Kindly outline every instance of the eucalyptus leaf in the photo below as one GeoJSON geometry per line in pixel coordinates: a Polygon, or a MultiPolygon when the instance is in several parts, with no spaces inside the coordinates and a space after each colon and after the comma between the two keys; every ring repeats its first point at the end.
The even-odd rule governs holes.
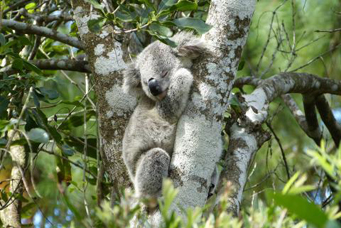
{"type": "Polygon", "coordinates": [[[319,228],[325,227],[328,221],[328,217],[326,213],[321,210],[318,206],[313,203],[309,202],[305,199],[302,197],[298,195],[285,194],[269,192],[269,196],[273,199],[276,204],[285,208],[291,213],[295,215],[299,218],[304,220],[313,225],[319,228]]]}
{"type": "Polygon", "coordinates": [[[71,156],[76,152],[73,148],[66,144],[62,145],[62,150],[63,154],[68,155],[66,156],[71,156]]]}
{"type": "Polygon", "coordinates": [[[5,45],[6,41],[5,37],[1,32],[0,35],[0,45],[3,46],[5,45]]]}
{"type": "Polygon", "coordinates": [[[154,31],[159,34],[163,36],[168,37],[172,36],[173,32],[172,34],[171,28],[170,30],[168,27],[161,25],[157,23],[152,23],[149,27],[150,30],[154,31]]]}
{"type": "Polygon", "coordinates": [[[46,97],[51,100],[57,99],[59,97],[59,93],[56,90],[52,89],[48,89],[44,87],[40,87],[38,88],[42,94],[46,97]]]}
{"type": "Polygon", "coordinates": [[[87,22],[87,24],[89,28],[90,31],[96,33],[100,32],[102,29],[102,28],[106,22],[106,18],[100,18],[96,19],[92,19],[87,22]]]}
{"type": "Polygon", "coordinates": [[[24,65],[23,60],[20,58],[15,58],[12,63],[12,67],[15,69],[20,70],[22,70],[24,65]]]}
{"type": "Polygon", "coordinates": [[[49,142],[49,136],[47,132],[43,129],[39,128],[34,128],[27,132],[27,134],[28,138],[34,142],[45,143],[49,142]]]}
{"type": "Polygon", "coordinates": [[[196,31],[200,34],[203,34],[209,31],[211,27],[210,25],[206,24],[203,20],[194,18],[181,18],[173,20],[173,24],[174,23],[180,28],[185,29],[183,28],[192,29],[196,31]]]}
{"type": "Polygon", "coordinates": [[[6,117],[7,115],[7,111],[6,111],[8,107],[9,101],[6,97],[0,96],[0,119],[2,119],[6,117]]]}

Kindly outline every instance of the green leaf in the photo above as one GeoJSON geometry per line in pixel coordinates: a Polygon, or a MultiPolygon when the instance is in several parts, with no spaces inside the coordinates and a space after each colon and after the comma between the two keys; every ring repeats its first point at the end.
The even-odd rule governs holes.
{"type": "Polygon", "coordinates": [[[28,138],[34,142],[45,143],[49,142],[49,136],[47,132],[43,129],[39,128],[34,128],[27,132],[27,134],[28,138]]]}
{"type": "Polygon", "coordinates": [[[73,156],[71,155],[75,154],[76,151],[71,147],[66,144],[62,145],[62,150],[63,154],[67,155],[68,156],[73,156]]]}
{"type": "Polygon", "coordinates": [[[37,108],[41,108],[40,107],[39,95],[36,90],[32,90],[34,91],[31,93],[33,100],[34,103],[37,108]]]}
{"type": "MultiPolygon", "coordinates": [[[[72,177],[71,166],[69,162],[70,161],[65,160],[60,157],[55,156],[56,163],[57,167],[56,167],[58,182],[60,183],[65,182],[68,186],[72,180],[72,177]]],[[[59,144],[56,145],[54,149],[55,149],[55,153],[61,156],[63,155],[62,149],[61,148],[59,144]]]]}
{"type": "Polygon", "coordinates": [[[152,3],[148,0],[137,0],[140,2],[144,4],[150,8],[154,10],[152,11],[156,11],[156,9],[153,3],[152,3]]]}
{"type": "Polygon", "coordinates": [[[26,10],[30,10],[35,8],[36,7],[36,3],[34,2],[27,4],[25,7],[26,10]]]}
{"type": "Polygon", "coordinates": [[[22,45],[27,45],[32,46],[32,44],[30,40],[25,36],[20,36],[18,39],[22,45]]]}
{"type": "Polygon", "coordinates": [[[299,177],[300,173],[301,174],[300,172],[296,172],[287,182],[282,191],[283,195],[284,194],[288,193],[289,189],[292,187],[295,182],[299,177]]]}
{"type": "MultiPolygon", "coordinates": [[[[82,115],[73,115],[60,126],[60,129],[70,129],[72,127],[76,127],[80,126],[84,124],[84,116],[82,115]]],[[[86,117],[86,121],[88,121],[91,117],[96,115],[97,114],[93,111],[89,111],[91,112],[87,112],[86,117]]]]}
{"type": "Polygon", "coordinates": [[[48,89],[44,87],[40,87],[36,89],[39,89],[42,94],[47,98],[51,100],[57,99],[59,97],[59,93],[56,90],[52,89],[48,89]]]}
{"type": "Polygon", "coordinates": [[[6,145],[8,141],[4,138],[0,138],[0,145],[6,145]]]}
{"type": "Polygon", "coordinates": [[[178,27],[183,29],[186,28],[192,29],[196,31],[200,34],[203,34],[210,30],[211,26],[205,23],[203,20],[194,18],[181,18],[173,20],[173,24],[174,22],[178,27]]]}
{"type": "Polygon", "coordinates": [[[32,112],[36,120],[36,121],[40,127],[44,128],[55,141],[59,144],[61,143],[61,139],[62,139],[61,135],[58,133],[56,129],[48,124],[47,119],[44,113],[39,109],[33,109],[32,112]]]}
{"type": "Polygon", "coordinates": [[[22,207],[21,212],[22,213],[26,213],[31,209],[35,207],[37,205],[33,202],[29,203],[22,207]]]}
{"type": "Polygon", "coordinates": [[[85,0],[85,2],[90,3],[93,7],[102,11],[103,12],[104,7],[99,3],[95,0],[85,0]]]}
{"type": "Polygon", "coordinates": [[[34,72],[38,74],[41,74],[42,73],[40,69],[33,64],[25,60],[23,60],[24,66],[26,69],[34,72]]]}
{"type": "Polygon", "coordinates": [[[193,11],[197,10],[198,6],[197,3],[188,1],[180,1],[174,5],[174,4],[170,7],[163,9],[165,10],[160,11],[159,15],[166,15],[171,13],[175,11],[193,11]]]}
{"type": "Polygon", "coordinates": [[[150,30],[155,32],[163,36],[168,37],[172,36],[173,32],[172,34],[171,28],[170,30],[168,27],[161,25],[157,23],[152,23],[149,27],[150,30]]]}
{"type": "Polygon", "coordinates": [[[106,22],[106,18],[99,18],[97,19],[92,19],[87,22],[87,24],[89,28],[90,31],[96,33],[100,32],[102,28],[106,22]]]}
{"type": "Polygon", "coordinates": [[[7,131],[7,130],[9,126],[10,125],[11,125],[10,121],[6,120],[0,120],[0,131],[2,132],[7,131]]]}
{"type": "Polygon", "coordinates": [[[15,58],[12,63],[12,67],[15,69],[22,70],[23,68],[24,63],[23,63],[22,59],[18,58],[15,58]]]}
{"type": "Polygon", "coordinates": [[[5,45],[6,41],[5,37],[1,32],[0,35],[0,45],[3,46],[5,45]]]}
{"type": "MultiPolygon", "coordinates": [[[[84,149],[84,139],[79,137],[78,138],[74,137],[68,137],[63,140],[66,142],[66,143],[77,151],[81,153],[83,153],[84,149]]],[[[97,149],[96,151],[97,145],[97,139],[95,138],[88,138],[87,141],[88,146],[87,149],[87,156],[92,158],[97,159],[97,149]]]]}
{"type": "Polygon", "coordinates": [[[172,6],[176,4],[177,0],[162,0],[160,4],[159,5],[159,9],[157,10],[161,11],[171,7],[172,6]]]}
{"type": "Polygon", "coordinates": [[[122,10],[121,11],[117,11],[115,14],[115,17],[124,22],[130,22],[134,20],[135,20],[136,16],[136,15],[128,11],[122,10]]]}
{"type": "Polygon", "coordinates": [[[188,11],[197,10],[198,5],[196,4],[198,3],[187,1],[182,1],[178,2],[175,6],[171,7],[172,8],[174,7],[176,11],[188,11]]]}
{"type": "Polygon", "coordinates": [[[242,62],[241,60],[238,66],[238,71],[240,71],[244,68],[245,62],[243,59],[242,62]]]}
{"type": "Polygon", "coordinates": [[[2,96],[0,96],[0,119],[5,119],[7,116],[7,109],[9,102],[10,101],[6,98],[2,96]]]}
{"type": "Polygon", "coordinates": [[[291,213],[295,215],[299,218],[304,220],[313,225],[317,227],[325,227],[328,221],[328,216],[316,205],[308,201],[302,197],[298,195],[286,195],[279,193],[269,192],[269,196],[274,200],[276,204],[285,208],[291,213]]]}

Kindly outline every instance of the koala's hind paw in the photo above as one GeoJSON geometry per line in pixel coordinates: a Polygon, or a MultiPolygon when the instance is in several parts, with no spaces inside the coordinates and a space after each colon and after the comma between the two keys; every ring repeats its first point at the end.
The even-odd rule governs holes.
{"type": "Polygon", "coordinates": [[[154,148],[148,151],[147,151],[139,164],[137,168],[136,174],[135,185],[135,189],[139,197],[157,197],[161,195],[162,183],[163,178],[168,177],[168,172],[170,160],[170,157],[167,152],[160,148],[154,148]]]}

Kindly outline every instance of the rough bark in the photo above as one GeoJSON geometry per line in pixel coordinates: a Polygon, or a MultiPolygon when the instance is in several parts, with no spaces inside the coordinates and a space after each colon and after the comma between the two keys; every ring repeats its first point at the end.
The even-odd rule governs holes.
{"type": "Polygon", "coordinates": [[[121,88],[122,82],[122,71],[126,66],[125,62],[127,50],[117,41],[113,35],[111,27],[105,27],[99,34],[95,34],[89,31],[87,24],[89,20],[100,16],[95,10],[91,10],[90,5],[80,0],[72,0],[72,6],[75,20],[77,24],[81,40],[84,44],[88,59],[95,81],[95,90],[97,97],[97,105],[101,151],[103,151],[105,156],[103,158],[106,170],[109,174],[115,186],[125,187],[130,186],[130,180],[121,156],[122,150],[122,140],[126,124],[136,104],[136,99],[133,97],[124,93],[121,88]]]}
{"type": "MultiPolygon", "coordinates": [[[[318,125],[314,126],[309,125],[306,117],[300,109],[290,94],[284,94],[286,95],[282,95],[282,98],[297,122],[301,128],[308,136],[314,140],[317,145],[319,145],[321,141],[322,137],[322,133],[318,125]]],[[[315,110],[312,111],[315,113],[315,110]]]]}
{"type": "MultiPolygon", "coordinates": [[[[21,227],[21,217],[20,213],[21,207],[21,201],[15,198],[16,193],[17,194],[21,195],[23,192],[22,171],[25,166],[26,159],[24,147],[20,145],[10,146],[10,154],[12,161],[13,166],[11,172],[11,178],[9,191],[14,194],[10,201],[5,209],[0,210],[0,217],[4,227],[8,227],[19,228],[21,227]]],[[[20,138],[19,134],[12,131],[9,133],[9,137],[13,137],[14,140],[20,138]]],[[[1,199],[1,204],[2,206],[6,203],[1,199]]]]}
{"type": "Polygon", "coordinates": [[[326,126],[330,133],[332,137],[337,148],[338,148],[340,143],[341,137],[341,127],[337,121],[336,120],[329,105],[329,104],[324,95],[321,95],[317,97],[316,102],[316,106],[320,114],[322,120],[326,126]]]}
{"type": "Polygon", "coordinates": [[[228,104],[228,97],[233,84],[242,50],[246,40],[251,19],[255,5],[255,1],[251,0],[241,1],[227,0],[223,1],[217,0],[212,0],[210,6],[207,23],[213,26],[211,29],[203,38],[212,47],[212,56],[201,60],[195,64],[193,72],[195,79],[193,92],[188,106],[178,124],[174,153],[172,157],[170,176],[178,189],[179,193],[173,205],[174,210],[181,214],[180,208],[186,209],[192,207],[204,205],[206,201],[210,184],[211,175],[219,158],[222,151],[221,133],[223,116],[228,104]]]}

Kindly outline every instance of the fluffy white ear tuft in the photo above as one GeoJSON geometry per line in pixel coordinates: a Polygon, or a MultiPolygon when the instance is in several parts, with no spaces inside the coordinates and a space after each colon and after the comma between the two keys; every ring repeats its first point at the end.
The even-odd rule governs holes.
{"type": "Polygon", "coordinates": [[[204,43],[204,42],[200,37],[196,36],[191,32],[180,32],[173,36],[172,39],[177,45],[175,49],[176,55],[180,57],[185,57],[191,59],[195,59],[202,55],[209,55],[210,51],[208,45],[204,43]]]}

